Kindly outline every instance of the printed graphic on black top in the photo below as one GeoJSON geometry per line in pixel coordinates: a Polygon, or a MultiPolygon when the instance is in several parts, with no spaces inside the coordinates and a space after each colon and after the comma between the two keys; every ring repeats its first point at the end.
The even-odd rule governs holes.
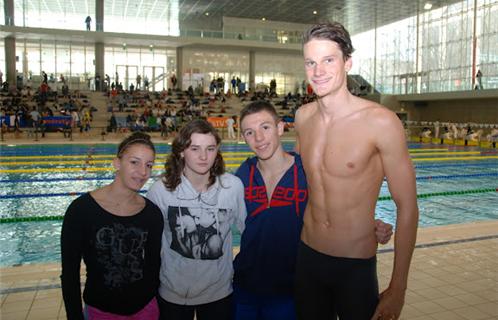
{"type": "Polygon", "coordinates": [[[185,257],[194,259],[209,260],[217,259],[223,255],[223,244],[230,229],[228,213],[231,209],[188,207],[168,207],[168,214],[169,226],[172,233],[172,238],[171,249],[185,257]]]}
{"type": "Polygon", "coordinates": [[[101,264],[104,269],[104,284],[110,288],[119,288],[142,279],[143,275],[145,248],[148,236],[148,232],[136,227],[128,227],[118,223],[100,228],[96,233],[96,241],[95,245],[97,252],[97,261],[101,264]]]}

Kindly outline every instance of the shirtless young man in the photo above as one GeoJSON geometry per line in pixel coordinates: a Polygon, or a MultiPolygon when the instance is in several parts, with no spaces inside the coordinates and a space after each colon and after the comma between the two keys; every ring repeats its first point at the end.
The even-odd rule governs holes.
{"type": "Polygon", "coordinates": [[[353,96],[347,89],[347,73],[352,67],[351,56],[353,49],[348,32],[338,23],[314,25],[304,34],[303,45],[305,68],[307,77],[318,97],[317,101],[308,104],[299,109],[296,117],[297,151],[301,156],[308,181],[309,197],[304,217],[304,223],[296,268],[296,306],[299,319],[330,319],[336,311],[340,319],[398,319],[404,303],[409,267],[416,239],[418,213],[414,170],[408,153],[402,124],[393,112],[376,103],[353,96]],[[386,177],[391,195],[397,206],[394,265],[389,286],[379,297],[376,270],[376,242],[374,214],[377,199],[384,177],[386,177]]]}

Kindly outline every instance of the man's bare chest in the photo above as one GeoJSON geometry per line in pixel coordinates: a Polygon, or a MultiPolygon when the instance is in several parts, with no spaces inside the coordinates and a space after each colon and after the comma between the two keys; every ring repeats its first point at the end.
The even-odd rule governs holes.
{"type": "Polygon", "coordinates": [[[373,141],[364,135],[344,130],[328,130],[321,133],[315,132],[308,134],[301,135],[299,140],[301,154],[307,174],[327,174],[337,176],[351,176],[368,169],[372,159],[377,156],[377,150],[373,141]]]}

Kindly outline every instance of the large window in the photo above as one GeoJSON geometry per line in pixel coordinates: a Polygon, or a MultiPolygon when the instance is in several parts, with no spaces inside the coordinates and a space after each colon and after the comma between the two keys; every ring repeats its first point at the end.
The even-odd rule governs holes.
{"type": "Polygon", "coordinates": [[[109,32],[164,35],[178,36],[180,34],[178,17],[179,15],[179,0],[173,0],[168,1],[146,0],[131,2],[127,0],[115,0],[113,1],[104,1],[104,31],[109,32]]]}
{"type": "Polygon", "coordinates": [[[422,75],[421,82],[421,92],[455,91],[472,89],[472,25],[473,9],[467,1],[465,1],[426,12],[420,15],[419,32],[420,39],[419,56],[419,70],[422,75]]]}
{"type": "Polygon", "coordinates": [[[61,75],[68,81],[71,88],[76,89],[88,89],[88,80],[93,77],[95,68],[93,64],[94,54],[94,44],[74,43],[55,41],[40,40],[36,41],[21,39],[17,39],[16,44],[16,68],[18,73],[22,73],[27,84],[34,86],[38,86],[42,80],[42,72],[47,73],[50,83],[56,84],[61,75]]]}
{"type": "Polygon", "coordinates": [[[477,70],[481,70],[482,74],[482,84],[484,88],[498,88],[498,0],[478,0],[478,4],[479,8],[477,12],[477,49],[476,56],[477,70]]]}
{"type": "Polygon", "coordinates": [[[281,95],[290,92],[295,93],[299,90],[301,82],[305,79],[304,64],[302,54],[289,55],[276,53],[272,54],[261,53],[257,52],[255,56],[255,79],[256,85],[263,84],[269,86],[272,79],[275,79],[277,85],[276,90],[277,94],[281,95]]]}
{"type": "Polygon", "coordinates": [[[204,91],[208,91],[210,82],[215,79],[223,78],[225,82],[224,91],[230,89],[230,81],[234,76],[240,78],[243,83],[247,83],[249,79],[249,52],[244,51],[218,50],[209,50],[204,48],[200,49],[190,48],[184,48],[183,53],[182,88],[187,89],[191,84],[194,88],[200,85],[203,87],[204,91]]]}
{"type": "Polygon", "coordinates": [[[85,18],[89,15],[92,19],[92,25],[91,29],[95,31],[95,0],[50,1],[40,0],[14,0],[15,22],[15,26],[62,29],[81,30],[86,30],[85,18]]]}
{"type": "Polygon", "coordinates": [[[383,93],[396,94],[469,90],[473,89],[474,72],[480,69],[483,75],[482,82],[484,88],[498,88],[498,0],[478,0],[477,5],[476,40],[476,70],[473,70],[473,33],[474,1],[464,1],[419,13],[417,26],[417,16],[412,17],[359,34],[352,36],[353,46],[357,49],[353,55],[353,73],[359,74],[383,93]]]}
{"type": "Polygon", "coordinates": [[[132,83],[136,88],[138,84],[141,88],[146,76],[149,83],[149,90],[160,91],[169,87],[168,81],[171,75],[175,72],[176,52],[174,49],[154,47],[149,45],[145,47],[121,46],[106,46],[105,51],[105,73],[111,78],[111,82],[120,83],[128,89],[132,83]],[[140,84],[136,80],[140,75],[140,84]]]}

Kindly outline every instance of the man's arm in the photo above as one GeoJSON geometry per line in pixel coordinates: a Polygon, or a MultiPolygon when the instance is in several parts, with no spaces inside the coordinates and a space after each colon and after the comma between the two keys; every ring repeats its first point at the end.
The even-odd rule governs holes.
{"type": "Polygon", "coordinates": [[[408,275],[412,254],[415,246],[418,220],[418,211],[416,189],[415,172],[407,148],[402,125],[396,115],[386,109],[380,109],[375,117],[376,127],[376,142],[382,161],[384,172],[387,179],[389,190],[397,208],[394,264],[390,283],[387,289],[381,294],[381,298],[373,319],[377,319],[381,316],[388,319],[398,319],[402,310],[407,284],[408,275]]]}

